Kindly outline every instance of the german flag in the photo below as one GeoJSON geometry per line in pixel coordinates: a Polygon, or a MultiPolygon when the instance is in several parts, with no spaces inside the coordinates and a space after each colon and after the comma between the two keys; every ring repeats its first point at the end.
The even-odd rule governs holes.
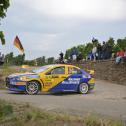
{"type": "Polygon", "coordinates": [[[22,53],[24,53],[24,49],[22,45],[20,40],[19,39],[17,35],[14,40],[14,46],[19,49],[22,53]]]}

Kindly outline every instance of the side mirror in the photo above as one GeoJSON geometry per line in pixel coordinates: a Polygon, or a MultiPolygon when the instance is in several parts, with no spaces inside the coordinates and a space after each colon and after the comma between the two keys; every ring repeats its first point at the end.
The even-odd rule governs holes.
{"type": "Polygon", "coordinates": [[[51,72],[47,72],[49,73],[46,73],[46,75],[51,75],[51,72]]]}

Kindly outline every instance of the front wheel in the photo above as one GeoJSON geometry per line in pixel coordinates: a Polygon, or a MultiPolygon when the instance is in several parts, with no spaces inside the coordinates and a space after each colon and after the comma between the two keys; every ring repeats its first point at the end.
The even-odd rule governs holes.
{"type": "Polygon", "coordinates": [[[78,92],[81,94],[87,94],[89,90],[89,87],[87,83],[81,83],[79,86],[78,92]]]}
{"type": "Polygon", "coordinates": [[[29,81],[31,82],[27,82],[26,87],[26,93],[30,95],[33,95],[38,93],[39,91],[39,83],[36,81],[29,81]]]}

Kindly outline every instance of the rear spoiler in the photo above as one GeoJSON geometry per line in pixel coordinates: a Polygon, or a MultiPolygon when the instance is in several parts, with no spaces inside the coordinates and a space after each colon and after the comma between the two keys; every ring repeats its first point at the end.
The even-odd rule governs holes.
{"type": "Polygon", "coordinates": [[[85,70],[93,77],[94,77],[95,71],[93,70],[85,70]]]}

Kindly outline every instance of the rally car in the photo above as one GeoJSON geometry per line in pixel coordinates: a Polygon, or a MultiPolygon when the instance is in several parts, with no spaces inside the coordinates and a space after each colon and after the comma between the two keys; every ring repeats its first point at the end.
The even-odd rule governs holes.
{"type": "Polygon", "coordinates": [[[28,94],[36,94],[41,91],[44,92],[77,92],[82,94],[86,94],[87,93],[94,88],[95,83],[93,75],[94,72],[93,71],[89,71],[87,72],[83,70],[78,67],[72,65],[58,64],[55,64],[51,65],[46,65],[31,71],[32,72],[21,73],[13,74],[6,77],[6,85],[9,90],[19,92],[25,92],[28,94]]]}

